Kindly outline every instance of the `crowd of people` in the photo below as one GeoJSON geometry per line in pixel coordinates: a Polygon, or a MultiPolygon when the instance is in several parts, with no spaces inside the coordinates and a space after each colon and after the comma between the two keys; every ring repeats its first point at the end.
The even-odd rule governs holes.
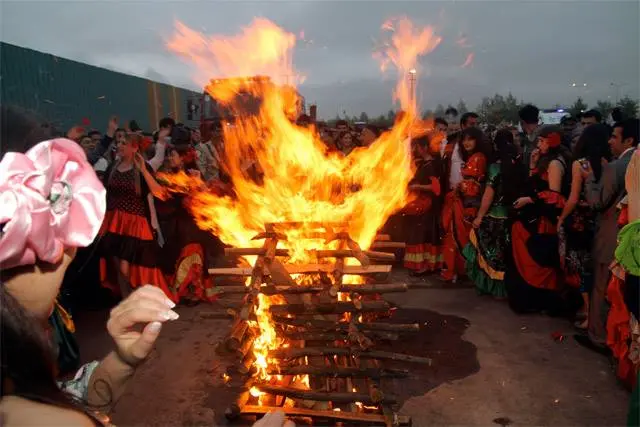
{"type": "MultiPolygon", "coordinates": [[[[481,294],[506,301],[516,313],[540,312],[571,318],[579,332],[574,336],[581,345],[613,358],[619,378],[630,388],[636,388],[640,353],[638,277],[640,273],[640,151],[638,147],[640,124],[637,118],[619,118],[608,126],[596,110],[563,119],[561,125],[539,125],[539,110],[531,104],[520,109],[520,127],[484,128],[474,112],[459,115],[453,108],[433,121],[433,130],[410,139],[416,173],[409,185],[410,201],[384,228],[406,243],[404,265],[415,276],[437,273],[442,281],[452,283],[467,277],[481,294]]],[[[2,195],[17,211],[3,219],[0,235],[0,266],[3,270],[3,295],[2,320],[10,326],[10,347],[3,346],[3,373],[11,378],[9,390],[3,384],[3,394],[67,409],[77,408],[65,400],[53,378],[56,372],[33,323],[19,324],[28,316],[47,319],[65,272],[74,259],[99,259],[100,284],[123,299],[111,314],[109,330],[118,348],[104,360],[91,366],[63,389],[99,407],[110,407],[130,377],[135,366],[147,356],[163,322],[177,319],[174,304],[213,300],[216,294],[206,268],[223,255],[224,243],[198,228],[179,195],[169,192],[161,172],[183,172],[200,178],[213,191],[223,191],[229,180],[224,169],[222,127],[214,123],[193,130],[169,117],[160,120],[156,133],[144,133],[133,120],[123,127],[114,116],[103,132],[75,127],[62,139],[54,139],[53,131],[23,112],[3,106],[2,154],[3,166],[0,170],[2,195]],[[46,218],[35,208],[37,202],[23,202],[37,193],[46,199],[46,218]],[[40,180],[29,180],[21,168],[33,168],[43,175],[40,180]],[[22,350],[38,355],[39,360],[19,360],[22,350]],[[22,292],[38,280],[46,291],[22,292]],[[21,344],[21,333],[34,337],[28,349],[21,344]],[[142,322],[148,326],[132,337],[131,326],[142,322]],[[45,224],[56,224],[52,231],[35,237],[45,224]],[[99,387],[109,387],[110,398],[106,401],[99,387]],[[32,218],[28,225],[17,212],[32,218]],[[65,169],[68,162],[75,162],[75,168],[65,169]]],[[[315,126],[328,151],[348,156],[355,148],[372,145],[384,130],[368,124],[353,126],[342,120],[329,127],[303,116],[298,119],[298,126],[315,126]]],[[[259,180],[260,166],[249,160],[244,167],[259,180]]],[[[8,410],[24,407],[25,402],[17,399],[8,410]]],[[[93,414],[80,412],[99,425],[93,414]]]]}
{"type": "Polygon", "coordinates": [[[527,104],[519,112],[521,133],[512,127],[480,130],[476,113],[465,113],[456,121],[456,111],[449,111],[449,117],[435,119],[435,132],[413,140],[416,173],[409,189],[414,193],[412,202],[402,211],[400,225],[397,220],[388,232],[404,235],[407,245],[403,264],[415,275],[438,273],[443,282],[454,282],[465,276],[473,282],[479,294],[506,301],[516,313],[542,313],[570,318],[575,322],[576,341],[585,347],[611,357],[621,381],[630,388],[636,388],[639,362],[640,332],[638,325],[638,284],[640,240],[640,180],[639,119],[619,117],[612,125],[604,124],[598,111],[586,111],[580,118],[566,117],[560,125],[539,124],[539,109],[527,104]]]}

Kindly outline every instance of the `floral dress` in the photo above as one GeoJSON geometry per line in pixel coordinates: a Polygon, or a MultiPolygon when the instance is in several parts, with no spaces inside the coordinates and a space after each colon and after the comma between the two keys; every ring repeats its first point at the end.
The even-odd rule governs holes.
{"type": "Polygon", "coordinates": [[[454,199],[444,205],[452,208],[443,211],[443,223],[446,233],[443,249],[443,256],[446,269],[443,273],[444,280],[452,280],[459,273],[464,273],[465,262],[461,253],[469,242],[469,235],[472,228],[472,223],[478,211],[483,193],[487,167],[487,163],[485,155],[481,153],[475,153],[470,157],[461,170],[462,180],[455,191],[447,195],[454,199]]]}

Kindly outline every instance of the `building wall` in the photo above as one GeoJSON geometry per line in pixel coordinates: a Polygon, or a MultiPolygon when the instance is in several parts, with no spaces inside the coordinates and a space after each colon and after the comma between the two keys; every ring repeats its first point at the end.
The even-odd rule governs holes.
{"type": "Polygon", "coordinates": [[[64,131],[89,119],[90,127],[103,131],[111,115],[117,115],[123,125],[134,118],[144,130],[151,131],[155,130],[159,119],[170,115],[180,122],[194,126],[198,124],[197,120],[188,120],[186,104],[190,98],[199,105],[200,93],[145,79],[108,70],[5,43],[0,41],[0,102],[4,105],[13,105],[34,111],[50,122],[58,129],[64,131]]]}

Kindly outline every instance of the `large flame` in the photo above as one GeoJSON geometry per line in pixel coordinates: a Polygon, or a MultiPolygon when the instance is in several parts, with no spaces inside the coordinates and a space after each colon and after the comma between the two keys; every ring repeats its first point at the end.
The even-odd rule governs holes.
{"type": "MultiPolygon", "coordinates": [[[[195,80],[203,84],[210,95],[233,110],[236,116],[233,125],[224,127],[224,163],[233,185],[235,196],[222,196],[197,187],[186,174],[167,178],[179,192],[189,192],[190,210],[199,226],[215,233],[226,243],[238,247],[257,247],[263,242],[250,240],[264,230],[267,223],[294,222],[347,223],[349,235],[363,248],[369,248],[378,230],[392,213],[403,207],[408,200],[407,185],[414,174],[408,133],[416,115],[415,101],[407,86],[408,71],[416,66],[418,56],[431,50],[440,42],[429,28],[414,33],[410,20],[401,20],[389,46],[380,54],[383,61],[395,64],[399,73],[399,82],[395,95],[406,114],[399,115],[393,128],[382,135],[369,147],[356,149],[348,157],[328,153],[326,147],[314,130],[298,127],[292,121],[292,112],[296,111],[297,93],[289,83],[301,80],[293,67],[292,53],[297,38],[266,19],[257,19],[235,37],[203,35],[178,22],[175,33],[168,42],[168,47],[195,65],[195,80]],[[248,115],[240,99],[239,93],[249,93],[260,98],[262,103],[258,114],[248,115]],[[248,170],[246,165],[252,159],[256,166],[248,170]]],[[[260,294],[254,327],[261,331],[253,347],[261,378],[269,378],[266,372],[269,362],[266,357],[268,350],[281,346],[268,313],[268,306],[274,303],[273,299],[260,294]]],[[[285,230],[288,240],[279,243],[293,252],[289,262],[296,263],[310,262],[312,256],[308,249],[319,249],[326,242],[298,238],[302,230],[285,230]]]]}

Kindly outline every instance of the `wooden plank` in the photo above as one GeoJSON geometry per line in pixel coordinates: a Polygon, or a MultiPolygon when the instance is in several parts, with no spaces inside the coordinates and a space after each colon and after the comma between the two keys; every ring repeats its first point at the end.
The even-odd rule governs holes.
{"type": "MultiPolygon", "coordinates": [[[[300,265],[285,265],[286,271],[290,274],[319,273],[321,272],[330,273],[336,270],[334,264],[302,264],[300,265]]],[[[392,265],[371,265],[367,266],[344,266],[344,274],[349,275],[374,274],[379,273],[389,273],[392,269],[392,265]]],[[[234,267],[232,268],[213,268],[208,270],[209,274],[214,275],[249,276],[252,274],[253,268],[249,267],[234,267]]]]}
{"type": "MultiPolygon", "coordinates": [[[[279,407],[274,407],[250,405],[245,405],[241,410],[240,414],[245,416],[252,415],[260,416],[272,411],[278,410],[283,411],[287,417],[302,417],[316,419],[325,419],[337,421],[354,422],[367,423],[364,425],[372,425],[377,424],[384,425],[386,421],[384,415],[378,414],[348,412],[346,411],[329,411],[315,410],[303,408],[279,407]]],[[[397,425],[404,426],[411,426],[411,418],[407,416],[397,415],[396,417],[397,425]]]]}
{"type": "Polygon", "coordinates": [[[367,405],[371,405],[379,403],[385,403],[394,404],[397,402],[395,398],[386,396],[379,402],[374,402],[368,394],[358,393],[350,393],[328,392],[307,390],[303,390],[295,388],[260,383],[256,383],[255,387],[259,390],[266,393],[280,395],[296,399],[323,401],[329,401],[337,403],[345,403],[360,402],[367,405]]]}
{"type": "Polygon", "coordinates": [[[374,241],[370,247],[372,249],[392,249],[405,248],[407,243],[401,242],[379,241],[378,241],[374,241]]]}

